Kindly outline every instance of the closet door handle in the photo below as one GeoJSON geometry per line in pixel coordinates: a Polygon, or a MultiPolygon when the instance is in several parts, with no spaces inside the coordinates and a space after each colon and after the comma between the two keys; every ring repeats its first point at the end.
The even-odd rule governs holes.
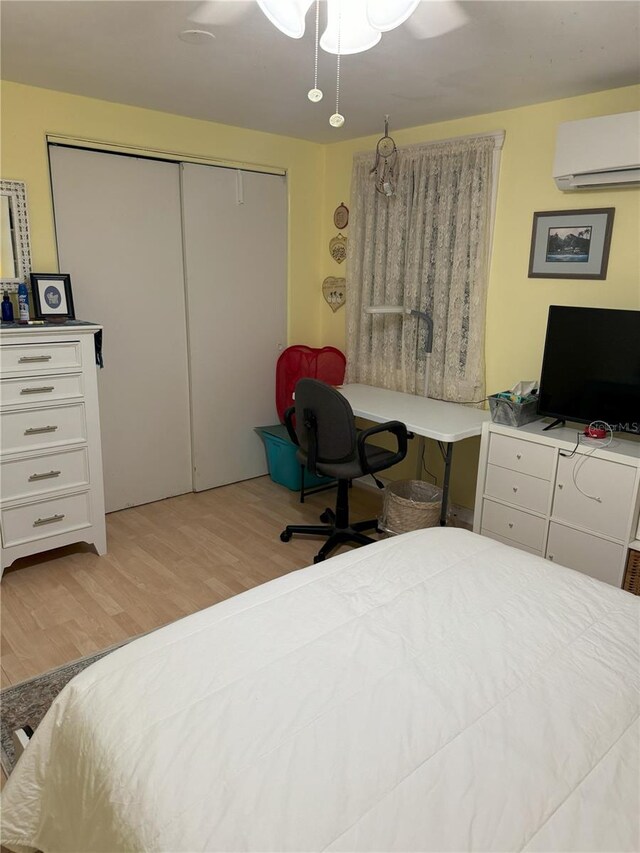
{"type": "Polygon", "coordinates": [[[58,428],[58,426],[47,425],[47,426],[33,428],[29,428],[23,433],[26,435],[31,435],[43,433],[55,432],[58,428]]]}
{"type": "Polygon", "coordinates": [[[36,519],[33,523],[33,526],[36,527],[52,523],[55,523],[65,518],[65,514],[56,514],[49,517],[36,519]]]}
{"type": "Polygon", "coordinates": [[[28,394],[45,393],[54,391],[54,386],[43,386],[41,387],[35,387],[25,388],[21,389],[20,393],[25,395],[28,394]]]}
{"type": "Polygon", "coordinates": [[[44,362],[48,361],[52,359],[52,355],[40,355],[38,356],[22,356],[18,359],[18,363],[29,363],[44,362]]]}
{"type": "Polygon", "coordinates": [[[28,479],[29,482],[39,481],[41,480],[58,477],[62,472],[53,470],[47,473],[36,474],[32,474],[28,479]]]}

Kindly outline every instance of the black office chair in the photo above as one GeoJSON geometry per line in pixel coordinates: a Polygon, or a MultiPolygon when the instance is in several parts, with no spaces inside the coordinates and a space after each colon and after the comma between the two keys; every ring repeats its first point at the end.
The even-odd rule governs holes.
{"type": "Polygon", "coordinates": [[[297,458],[312,474],[335,478],[339,482],[335,511],[328,508],[319,516],[324,525],[288,525],[279,537],[285,543],[295,534],[323,535],[328,538],[314,559],[315,564],[323,560],[341,543],[369,544],[376,541],[361,531],[377,528],[377,519],[349,524],[348,493],[350,482],[357,477],[382,471],[401,461],[407,453],[407,429],[400,421],[390,421],[360,432],[356,430],[353,411],[347,399],[333,387],[319,380],[305,378],[299,380],[295,389],[295,406],[285,411],[285,423],[291,439],[299,447],[297,458]],[[394,452],[368,443],[369,437],[386,432],[394,434],[398,449],[394,452]]]}

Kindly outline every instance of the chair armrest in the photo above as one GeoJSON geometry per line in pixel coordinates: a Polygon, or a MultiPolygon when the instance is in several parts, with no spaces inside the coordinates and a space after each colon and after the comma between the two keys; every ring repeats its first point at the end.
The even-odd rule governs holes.
{"type": "Polygon", "coordinates": [[[359,433],[357,437],[357,446],[360,464],[364,473],[372,473],[367,462],[365,446],[369,438],[374,435],[389,432],[395,436],[397,443],[397,450],[394,456],[385,464],[385,468],[390,467],[401,461],[405,458],[407,451],[407,444],[408,434],[405,424],[399,421],[390,421],[370,428],[359,433]]]}
{"type": "Polygon", "coordinates": [[[293,422],[293,419],[295,415],[295,406],[291,406],[285,410],[284,415],[285,425],[289,436],[292,442],[297,446],[299,446],[299,442],[298,439],[293,422]]]}

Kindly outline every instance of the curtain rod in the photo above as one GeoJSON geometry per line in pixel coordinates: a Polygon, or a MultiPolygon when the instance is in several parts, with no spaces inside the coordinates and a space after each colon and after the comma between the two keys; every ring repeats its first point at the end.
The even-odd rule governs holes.
{"type": "MultiPolygon", "coordinates": [[[[494,150],[502,150],[505,137],[505,130],[497,130],[492,132],[474,133],[452,137],[447,137],[430,140],[426,140],[410,143],[398,145],[398,151],[408,148],[413,147],[434,145],[462,141],[470,139],[490,138],[494,138],[494,150]]],[[[356,152],[355,156],[360,155],[371,155],[371,149],[356,152]]]]}
{"type": "Polygon", "coordinates": [[[494,138],[494,147],[497,149],[502,149],[505,137],[505,130],[498,130],[493,132],[467,134],[454,137],[450,137],[439,140],[431,140],[424,144],[443,142],[461,141],[466,139],[479,138],[494,138]]]}

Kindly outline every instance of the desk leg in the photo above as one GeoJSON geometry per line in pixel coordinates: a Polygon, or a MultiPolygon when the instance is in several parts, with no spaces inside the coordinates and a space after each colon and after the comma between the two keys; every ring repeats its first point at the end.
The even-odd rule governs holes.
{"type": "Polygon", "coordinates": [[[449,442],[446,447],[444,474],[443,487],[443,495],[440,519],[440,526],[446,526],[447,520],[447,515],[450,477],[453,448],[453,442],[449,442]]]}
{"type": "Polygon", "coordinates": [[[425,440],[424,436],[416,436],[417,440],[417,451],[416,474],[416,480],[422,480],[423,476],[422,463],[422,459],[424,454],[425,440]]]}

